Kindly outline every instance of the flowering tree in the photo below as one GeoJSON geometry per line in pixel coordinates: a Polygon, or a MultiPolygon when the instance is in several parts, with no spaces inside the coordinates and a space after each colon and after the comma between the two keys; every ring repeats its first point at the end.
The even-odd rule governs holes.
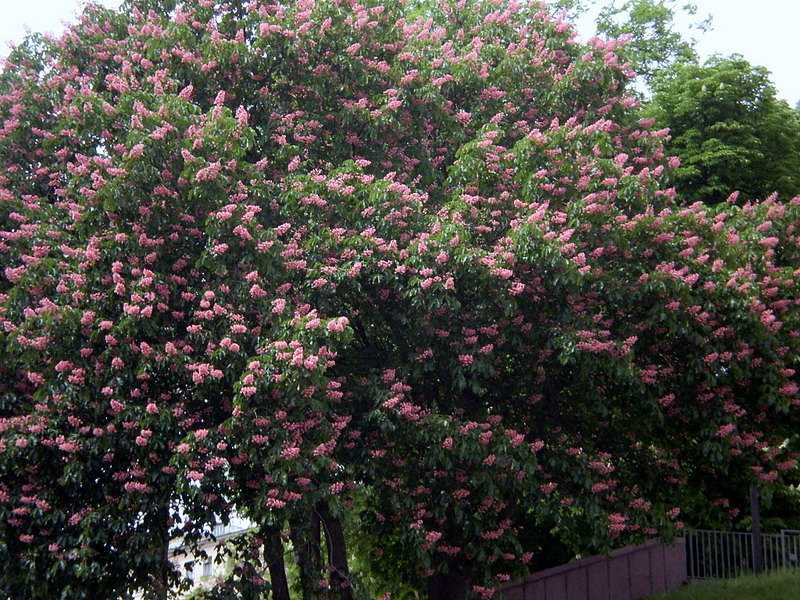
{"type": "Polygon", "coordinates": [[[164,596],[176,577],[168,563],[168,539],[181,534],[189,545],[236,510],[257,525],[229,549],[237,566],[209,595],[290,598],[282,556],[289,537],[299,573],[295,592],[305,599],[357,595],[343,521],[357,522],[362,561],[387,592],[425,592],[430,599],[484,597],[538,558],[537,531],[553,529],[574,548],[595,548],[680,529],[680,509],[710,504],[725,508],[713,477],[777,480],[792,465],[796,412],[798,202],[678,208],[660,178],[672,166],[650,121],[624,127],[633,101],[621,92],[630,74],[609,41],[578,45],[569,26],[539,6],[500,2],[296,3],[131,0],[118,13],[93,6],[60,40],[31,39],[11,54],[0,79],[1,235],[0,328],[0,556],[10,566],[0,581],[10,597],[116,597],[136,588],[164,596]]]}

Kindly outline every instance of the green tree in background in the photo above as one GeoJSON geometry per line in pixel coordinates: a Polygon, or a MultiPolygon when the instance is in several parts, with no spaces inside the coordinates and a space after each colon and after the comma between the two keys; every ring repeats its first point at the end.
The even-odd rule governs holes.
{"type": "MultiPolygon", "coordinates": [[[[684,37],[675,25],[675,18],[682,14],[695,18],[697,14],[697,6],[691,3],[680,3],[676,0],[628,0],[618,5],[615,0],[603,7],[598,15],[597,24],[598,33],[602,36],[608,38],[630,37],[623,53],[630,63],[633,70],[650,86],[661,71],[674,64],[697,62],[694,39],[684,37]]],[[[710,28],[711,18],[707,17],[702,21],[692,24],[690,28],[705,32],[710,28]]]]}
{"type": "Polygon", "coordinates": [[[680,157],[683,164],[674,172],[676,187],[682,202],[716,203],[726,199],[734,189],[740,191],[742,199],[764,198],[774,192],[788,199],[800,192],[800,117],[785,101],[777,100],[775,89],[765,68],[752,65],[741,56],[713,57],[704,64],[677,64],[661,73],[654,82],[654,94],[648,109],[661,125],[669,127],[673,138],[668,150],[680,157]]]}
{"type": "MultiPolygon", "coordinates": [[[[793,109],[785,102],[778,100],[769,73],[764,67],[751,65],[740,56],[714,57],[702,65],[695,49],[696,40],[681,33],[675,22],[679,18],[697,18],[697,5],[676,0],[634,0],[602,2],[598,0],[561,0],[554,5],[574,18],[593,10],[597,12],[596,27],[600,37],[628,39],[619,50],[620,59],[629,63],[647,97],[642,108],[644,113],[656,119],[657,126],[669,128],[672,139],[665,149],[681,159],[682,165],[673,175],[680,203],[688,204],[698,201],[714,203],[724,200],[737,190],[742,201],[766,197],[775,192],[788,199],[800,192],[800,104],[793,109]]],[[[711,16],[690,25],[690,30],[705,31],[710,28],[711,16]]]]}
{"type": "Polygon", "coordinates": [[[691,19],[690,30],[707,31],[711,26],[711,16],[706,16],[703,20],[697,21],[698,8],[694,3],[682,3],[677,0],[626,0],[622,2],[615,0],[606,1],[594,0],[556,0],[547,4],[551,10],[565,11],[567,17],[574,22],[581,16],[589,12],[597,13],[595,26],[598,35],[606,39],[621,38],[627,40],[620,54],[649,89],[658,72],[677,62],[696,62],[698,57],[694,47],[697,40],[684,37],[675,23],[676,18],[683,16],[691,19]]]}

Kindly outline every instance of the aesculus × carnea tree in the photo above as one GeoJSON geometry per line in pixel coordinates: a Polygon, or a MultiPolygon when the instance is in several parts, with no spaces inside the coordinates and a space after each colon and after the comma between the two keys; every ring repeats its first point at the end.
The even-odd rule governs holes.
{"type": "Polygon", "coordinates": [[[316,2],[130,0],[117,12],[93,6],[58,40],[33,37],[11,53],[0,76],[0,436],[0,590],[14,598],[116,598],[141,587],[151,597],[166,596],[178,577],[169,564],[168,540],[182,535],[189,546],[236,511],[256,526],[228,547],[233,573],[207,593],[210,597],[353,598],[364,581],[389,594],[441,598],[489,597],[500,584],[540,563],[542,532],[553,533],[574,549],[597,549],[681,528],[681,510],[726,506],[714,479],[775,482],[792,466],[797,414],[798,201],[677,208],[660,178],[671,162],[660,147],[666,134],[644,121],[628,127],[633,101],[621,91],[630,74],[615,53],[615,42],[577,43],[569,26],[535,2],[316,2]],[[299,567],[291,591],[283,560],[287,550],[299,567]],[[347,569],[357,548],[359,578],[347,569]]]}

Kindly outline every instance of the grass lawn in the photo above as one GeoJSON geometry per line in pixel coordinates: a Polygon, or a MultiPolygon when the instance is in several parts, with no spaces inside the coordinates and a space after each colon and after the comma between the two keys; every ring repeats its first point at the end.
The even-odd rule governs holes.
{"type": "Polygon", "coordinates": [[[694,583],[666,594],[651,598],[651,600],[800,600],[800,569],[795,570],[780,571],[760,576],[749,575],[734,579],[699,583],[694,583]]]}

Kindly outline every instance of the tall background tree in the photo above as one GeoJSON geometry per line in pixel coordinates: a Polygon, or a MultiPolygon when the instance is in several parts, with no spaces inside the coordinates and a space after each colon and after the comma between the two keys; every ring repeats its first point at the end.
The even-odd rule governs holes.
{"type": "Polygon", "coordinates": [[[693,3],[674,0],[628,0],[622,3],[611,2],[600,10],[597,20],[597,32],[608,39],[615,39],[624,36],[630,39],[626,45],[625,57],[630,61],[632,69],[642,78],[647,86],[651,86],[655,77],[662,71],[673,64],[696,62],[698,57],[694,47],[697,40],[682,33],[676,23],[676,18],[690,19],[689,31],[701,33],[711,28],[711,17],[707,16],[702,20],[697,20],[697,6],[693,3]]]}
{"type": "Polygon", "coordinates": [[[0,382],[0,558],[11,566],[0,577],[3,593],[13,598],[116,598],[137,589],[163,598],[176,578],[167,559],[167,541],[179,535],[189,547],[236,511],[256,526],[229,548],[232,575],[208,592],[209,597],[352,598],[363,591],[349,567],[354,549],[347,525],[359,527],[358,562],[376,593],[443,598],[487,597],[501,583],[538,565],[549,536],[576,553],[680,531],[683,511],[725,511],[724,480],[777,484],[793,464],[797,429],[797,203],[770,200],[743,206],[675,206],[664,130],[631,114],[640,101],[625,92],[630,75],[614,41],[577,45],[568,23],[533,4],[466,2],[358,3],[182,2],[130,0],[119,12],[92,7],[59,40],[33,39],[12,54],[0,77],[0,223],[0,382]],[[282,557],[290,547],[299,574],[290,590],[282,557]]]}
{"type": "Polygon", "coordinates": [[[690,63],[678,64],[661,72],[653,83],[654,94],[647,110],[661,123],[670,128],[670,151],[681,158],[682,164],[674,173],[676,189],[685,202],[698,201],[716,203],[725,200],[734,190],[740,192],[742,200],[764,198],[775,192],[785,199],[800,194],[800,117],[785,101],[778,99],[767,70],[762,67],[754,67],[740,56],[711,58],[702,65],[690,63]]]}
{"type": "Polygon", "coordinates": [[[706,31],[711,27],[711,16],[698,20],[696,5],[669,0],[633,0],[607,3],[575,0],[556,3],[573,15],[596,13],[596,33],[610,39],[627,39],[620,52],[637,76],[635,89],[643,94],[643,114],[654,117],[659,125],[670,129],[671,140],[665,148],[683,161],[672,181],[679,193],[679,203],[690,204],[697,201],[716,203],[726,199],[736,190],[740,201],[764,198],[775,192],[788,200],[800,192],[800,156],[798,142],[800,135],[797,115],[786,102],[778,99],[767,69],[749,64],[742,56],[714,56],[701,64],[691,33],[706,31]],[[689,19],[682,32],[676,21],[689,19]]]}
{"type": "Polygon", "coordinates": [[[658,73],[675,63],[696,62],[698,57],[695,47],[696,41],[695,37],[687,37],[686,33],[700,33],[711,29],[712,17],[698,15],[697,4],[676,0],[558,0],[548,4],[554,9],[563,9],[570,18],[575,19],[589,15],[593,16],[596,33],[606,39],[625,39],[625,50],[623,56],[637,76],[637,81],[648,91],[658,73]],[[689,21],[685,26],[689,32],[684,32],[676,21],[689,21]]]}

